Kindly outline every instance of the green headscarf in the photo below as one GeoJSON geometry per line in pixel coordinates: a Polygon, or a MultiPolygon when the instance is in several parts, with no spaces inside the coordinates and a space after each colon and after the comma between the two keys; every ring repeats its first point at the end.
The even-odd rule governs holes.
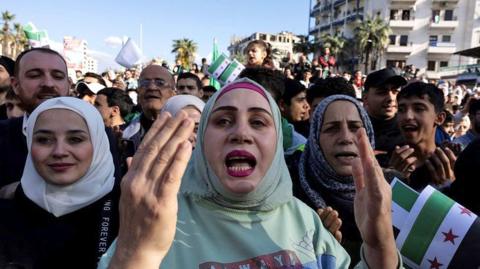
{"type": "MultiPolygon", "coordinates": [[[[210,98],[203,111],[201,118],[197,135],[197,144],[191,158],[186,171],[183,177],[180,191],[183,195],[192,196],[199,199],[206,199],[212,201],[217,204],[229,208],[262,211],[266,211],[271,210],[289,201],[293,198],[292,191],[292,182],[285,162],[283,148],[282,144],[283,140],[281,126],[281,115],[275,101],[267,91],[261,86],[250,79],[244,78],[227,85],[217,92],[210,98]],[[205,132],[212,109],[218,98],[225,90],[229,91],[233,89],[250,90],[264,93],[268,100],[273,115],[277,138],[274,158],[264,177],[254,190],[247,194],[236,194],[229,191],[225,188],[213,171],[207,161],[204,151],[204,138],[205,132]]],[[[264,98],[259,92],[258,98],[264,98]]],[[[215,147],[215,145],[207,145],[210,147],[215,147]]],[[[222,162],[225,160],[217,160],[222,162]]]]}

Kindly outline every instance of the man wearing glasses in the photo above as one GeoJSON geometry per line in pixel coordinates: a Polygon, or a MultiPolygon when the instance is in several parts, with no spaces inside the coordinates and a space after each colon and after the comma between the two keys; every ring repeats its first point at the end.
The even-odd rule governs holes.
{"type": "Polygon", "coordinates": [[[141,115],[132,121],[129,125],[123,132],[122,137],[130,150],[132,155],[135,152],[144,136],[148,131],[162,108],[166,102],[170,97],[175,95],[175,82],[173,76],[163,67],[159,65],[150,65],[142,70],[138,83],[138,101],[142,109],[141,115]]]}
{"type": "Polygon", "coordinates": [[[406,79],[395,72],[394,68],[385,68],[372,72],[367,77],[364,86],[363,100],[364,106],[371,120],[375,136],[375,148],[379,162],[384,167],[388,166],[389,155],[396,148],[394,146],[403,144],[403,139],[397,124],[396,116],[397,112],[397,97],[401,87],[407,84],[406,79]]]}

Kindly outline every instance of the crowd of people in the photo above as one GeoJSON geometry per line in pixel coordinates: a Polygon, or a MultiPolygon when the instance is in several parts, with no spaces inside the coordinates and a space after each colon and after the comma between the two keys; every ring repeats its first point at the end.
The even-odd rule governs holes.
{"type": "Polygon", "coordinates": [[[75,78],[68,77],[67,65],[61,54],[48,48],[35,48],[24,51],[14,60],[0,56],[0,211],[4,217],[0,219],[0,268],[215,268],[402,268],[402,257],[396,247],[391,214],[392,193],[389,184],[395,177],[418,192],[430,185],[478,214],[480,207],[476,194],[475,168],[479,161],[480,107],[480,88],[469,88],[444,81],[427,81],[416,77],[417,72],[403,72],[395,67],[383,68],[364,75],[360,71],[340,73],[327,49],[323,56],[309,62],[305,54],[280,65],[273,60],[269,44],[258,39],[245,48],[246,67],[235,81],[218,89],[210,85],[207,60],[188,69],[178,63],[173,67],[157,62],[121,72],[107,71],[101,74],[77,72],[75,78]]]}

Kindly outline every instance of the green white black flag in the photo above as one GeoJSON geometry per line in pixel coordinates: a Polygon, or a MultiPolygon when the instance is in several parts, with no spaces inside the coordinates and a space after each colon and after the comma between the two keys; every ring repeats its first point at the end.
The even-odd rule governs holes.
{"type": "Polygon", "coordinates": [[[400,181],[395,179],[392,183],[392,221],[395,228],[400,229],[396,239],[397,247],[400,251],[405,265],[410,268],[480,268],[480,255],[467,255],[480,252],[480,222],[477,216],[464,207],[430,186],[426,188],[419,194],[400,181]]]}

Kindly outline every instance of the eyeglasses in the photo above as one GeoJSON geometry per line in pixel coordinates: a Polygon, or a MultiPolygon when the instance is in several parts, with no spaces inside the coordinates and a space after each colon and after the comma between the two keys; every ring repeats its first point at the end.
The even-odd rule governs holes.
{"type": "Polygon", "coordinates": [[[161,79],[140,79],[139,82],[139,86],[140,88],[144,88],[148,87],[152,81],[156,87],[161,88],[170,86],[168,83],[161,79]]]}

